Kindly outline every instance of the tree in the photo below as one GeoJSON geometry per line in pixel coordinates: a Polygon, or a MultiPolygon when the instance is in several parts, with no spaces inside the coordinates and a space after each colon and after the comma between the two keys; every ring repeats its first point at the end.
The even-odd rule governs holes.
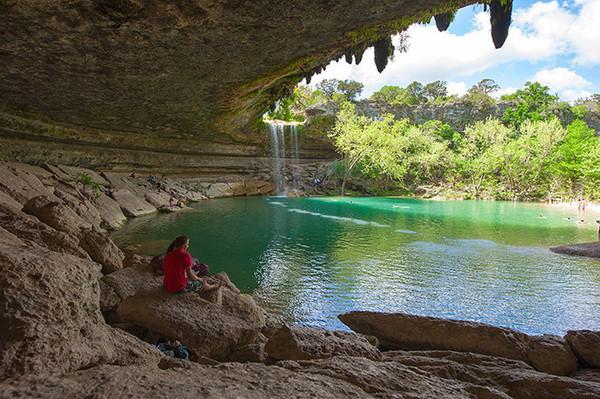
{"type": "Polygon", "coordinates": [[[418,82],[414,81],[409,84],[406,88],[409,98],[410,104],[413,105],[417,105],[422,103],[426,101],[424,86],[418,82]]]}
{"type": "Polygon", "coordinates": [[[484,122],[478,122],[471,126],[468,126],[465,130],[459,152],[459,159],[460,171],[468,186],[476,198],[480,197],[482,189],[489,183],[493,183],[494,174],[500,165],[502,152],[502,148],[508,141],[511,136],[511,130],[496,119],[490,118],[484,122]]]}
{"type": "Polygon", "coordinates": [[[362,83],[355,81],[350,80],[346,80],[342,81],[337,79],[324,79],[317,86],[329,100],[334,100],[336,94],[341,94],[348,100],[352,101],[356,100],[356,97],[360,95],[364,87],[362,83]]]}
{"type": "Polygon", "coordinates": [[[486,78],[471,87],[468,91],[470,93],[477,93],[484,94],[489,96],[500,89],[500,86],[492,79],[486,78]]]}
{"type": "Polygon", "coordinates": [[[433,101],[439,98],[445,98],[448,94],[447,86],[447,82],[438,80],[438,81],[431,82],[425,85],[423,89],[423,94],[429,101],[433,101]]]}
{"type": "Polygon", "coordinates": [[[350,80],[346,80],[338,82],[338,91],[344,95],[347,99],[351,101],[355,101],[356,99],[361,93],[364,87],[362,83],[356,81],[350,80]]]}
{"type": "Polygon", "coordinates": [[[549,94],[550,90],[548,86],[544,86],[537,82],[527,82],[525,88],[521,89],[510,95],[506,95],[501,98],[504,100],[514,101],[516,106],[507,108],[502,117],[504,121],[509,123],[518,128],[525,120],[547,120],[554,116],[551,111],[552,107],[556,105],[558,101],[558,96],[549,94]]]}
{"type": "Polygon", "coordinates": [[[375,92],[371,95],[370,100],[377,102],[382,103],[392,104],[396,99],[399,96],[406,92],[406,90],[400,87],[396,86],[383,86],[381,89],[375,92]]]}

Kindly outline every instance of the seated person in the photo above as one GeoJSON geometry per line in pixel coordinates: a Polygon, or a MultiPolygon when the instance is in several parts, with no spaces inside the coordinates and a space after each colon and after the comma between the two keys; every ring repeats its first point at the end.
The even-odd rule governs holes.
{"type": "Polygon", "coordinates": [[[193,260],[191,256],[188,252],[189,239],[184,235],[178,237],[171,243],[163,260],[163,286],[165,290],[172,293],[176,293],[194,291],[212,291],[221,287],[221,282],[214,284],[210,284],[207,280],[197,276],[192,270],[193,260]]]}

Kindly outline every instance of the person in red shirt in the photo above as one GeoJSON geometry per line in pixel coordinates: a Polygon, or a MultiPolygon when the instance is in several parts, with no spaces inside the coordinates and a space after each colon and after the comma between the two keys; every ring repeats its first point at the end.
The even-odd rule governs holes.
{"type": "Polygon", "coordinates": [[[204,291],[210,291],[220,288],[221,283],[211,284],[206,280],[200,277],[196,276],[192,269],[193,260],[191,256],[188,252],[189,244],[189,238],[183,235],[178,237],[171,243],[163,260],[163,286],[165,290],[172,293],[176,293],[201,290],[204,291]]]}

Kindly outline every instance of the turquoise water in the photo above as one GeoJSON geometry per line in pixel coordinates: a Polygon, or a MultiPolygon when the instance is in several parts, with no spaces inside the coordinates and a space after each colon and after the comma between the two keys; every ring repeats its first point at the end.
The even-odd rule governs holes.
{"type": "Polygon", "coordinates": [[[198,203],[188,212],[135,219],[113,236],[119,244],[149,255],[162,253],[174,236],[185,234],[191,237],[191,253],[209,265],[212,272],[225,271],[242,290],[253,293],[261,304],[290,322],[329,328],[344,328],[335,316],[350,310],[400,311],[415,314],[479,321],[513,328],[532,334],[550,333],[562,334],[569,329],[600,329],[600,261],[551,253],[547,247],[568,243],[592,241],[597,239],[594,220],[600,215],[588,212],[585,224],[574,223],[578,216],[573,211],[536,204],[484,201],[432,201],[390,198],[284,198],[271,197],[211,200],[198,203]]]}

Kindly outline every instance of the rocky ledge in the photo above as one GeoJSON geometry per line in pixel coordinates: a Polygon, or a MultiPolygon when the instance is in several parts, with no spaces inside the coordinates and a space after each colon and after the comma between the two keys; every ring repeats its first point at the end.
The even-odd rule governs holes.
{"type": "Polygon", "coordinates": [[[600,240],[599,242],[595,242],[576,244],[567,245],[550,248],[551,251],[557,253],[569,255],[590,257],[600,259],[600,240]]]}
{"type": "MultiPolygon", "coordinates": [[[[58,398],[73,397],[102,398],[106,397],[255,398],[296,397],[383,398],[600,398],[600,331],[569,331],[566,336],[530,336],[512,330],[476,323],[406,315],[354,312],[339,316],[354,332],[332,331],[283,325],[261,309],[250,296],[240,292],[224,273],[210,277],[223,282],[223,288],[209,295],[195,293],[168,295],[161,288],[161,276],[154,272],[149,258],[121,251],[105,232],[119,225],[126,217],[157,210],[163,203],[149,195],[166,192],[188,202],[215,193],[214,184],[193,191],[180,180],[110,175],[48,165],[43,168],[20,164],[2,163],[0,169],[0,338],[0,398],[29,397],[58,398]],[[151,345],[159,337],[182,341],[190,350],[190,361],[167,357],[151,345]]],[[[239,193],[228,182],[229,192],[239,193]]],[[[244,181],[244,189],[255,186],[244,181]]]]}

